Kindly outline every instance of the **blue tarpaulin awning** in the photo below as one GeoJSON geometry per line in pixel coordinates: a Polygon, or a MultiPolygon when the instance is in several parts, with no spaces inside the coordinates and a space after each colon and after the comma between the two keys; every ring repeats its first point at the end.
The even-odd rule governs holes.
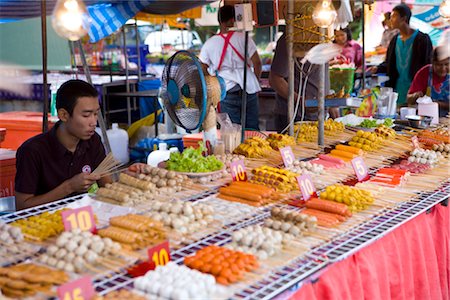
{"type": "MultiPolygon", "coordinates": [[[[212,2],[214,0],[181,0],[177,1],[153,0],[131,0],[127,1],[121,0],[83,0],[87,7],[91,22],[89,33],[91,42],[95,42],[111,34],[120,28],[129,19],[133,17],[139,12],[145,12],[153,14],[176,14],[186,10],[212,2]]],[[[40,1],[21,0],[2,0],[0,3],[0,22],[21,20],[23,19],[37,17],[41,15],[41,5],[40,1]]],[[[51,15],[57,0],[46,0],[46,11],[47,15],[51,15]]]]}

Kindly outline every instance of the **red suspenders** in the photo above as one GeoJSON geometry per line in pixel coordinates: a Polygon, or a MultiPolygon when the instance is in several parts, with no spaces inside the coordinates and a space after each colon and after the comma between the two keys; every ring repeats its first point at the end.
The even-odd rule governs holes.
{"type": "MultiPolygon", "coordinates": [[[[219,34],[219,36],[220,36],[225,40],[219,64],[217,70],[220,70],[223,62],[228,45],[230,45],[239,58],[243,61],[245,61],[245,59],[244,58],[230,42],[230,40],[232,36],[234,33],[234,31],[230,31],[227,35],[227,36],[222,35],[224,34],[219,34]]],[[[247,66],[250,67],[250,66],[247,62],[247,66]]]]}

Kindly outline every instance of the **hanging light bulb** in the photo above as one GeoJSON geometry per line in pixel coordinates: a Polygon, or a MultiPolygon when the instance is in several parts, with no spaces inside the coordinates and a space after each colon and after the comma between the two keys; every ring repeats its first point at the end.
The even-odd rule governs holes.
{"type": "Polygon", "coordinates": [[[440,4],[439,9],[439,13],[444,19],[449,20],[450,20],[450,2],[449,0],[445,0],[440,4]]]}
{"type": "Polygon", "coordinates": [[[314,9],[312,16],[313,22],[318,26],[322,28],[327,28],[333,24],[336,19],[337,15],[337,13],[333,5],[330,0],[321,0],[316,6],[314,9]]]}
{"type": "Polygon", "coordinates": [[[52,18],[52,25],[57,34],[64,38],[74,41],[78,40],[86,34],[89,26],[87,10],[84,4],[81,0],[58,0],[53,11],[52,18]]]}

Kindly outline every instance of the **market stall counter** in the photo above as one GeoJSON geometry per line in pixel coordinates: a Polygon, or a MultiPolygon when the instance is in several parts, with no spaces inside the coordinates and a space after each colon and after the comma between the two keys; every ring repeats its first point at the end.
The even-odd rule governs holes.
{"type": "Polygon", "coordinates": [[[21,273],[21,283],[13,287],[2,285],[1,290],[9,296],[51,295],[64,282],[90,277],[92,286],[98,295],[107,296],[112,292],[123,289],[142,296],[179,299],[192,297],[229,299],[316,298],[335,298],[339,299],[390,297],[448,299],[449,225],[448,207],[440,205],[450,196],[449,154],[445,147],[429,145],[430,137],[448,144],[449,138],[444,128],[398,134],[382,124],[372,132],[354,131],[334,123],[327,125],[326,145],[330,152],[325,152],[306,136],[315,125],[309,123],[299,135],[299,144],[294,137],[273,133],[265,137],[253,136],[237,147],[233,154],[203,157],[204,146],[174,154],[164,166],[154,167],[137,163],[119,174],[118,181],[101,188],[94,194],[84,194],[1,216],[2,242],[15,247],[2,247],[3,277],[30,269],[40,270],[44,265],[60,275],[60,279],[45,283],[44,291],[27,284],[30,278],[21,273]],[[411,136],[417,139],[419,149],[414,149],[411,136]],[[95,225],[97,234],[86,232],[95,225]],[[355,146],[341,144],[344,139],[355,146]],[[169,259],[173,262],[163,266],[169,259]]]}

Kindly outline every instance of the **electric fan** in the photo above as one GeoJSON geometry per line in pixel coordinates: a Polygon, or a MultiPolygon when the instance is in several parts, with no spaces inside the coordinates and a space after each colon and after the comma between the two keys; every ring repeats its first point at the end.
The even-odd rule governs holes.
{"type": "Polygon", "coordinates": [[[218,76],[211,76],[203,72],[201,64],[196,56],[187,51],[182,50],[177,52],[169,58],[164,68],[162,76],[162,86],[161,97],[169,115],[175,124],[183,128],[188,132],[198,129],[201,125],[205,133],[205,140],[209,140],[214,147],[217,138],[216,125],[216,116],[215,109],[220,100],[224,99],[226,92],[226,88],[223,79],[218,76]]]}

